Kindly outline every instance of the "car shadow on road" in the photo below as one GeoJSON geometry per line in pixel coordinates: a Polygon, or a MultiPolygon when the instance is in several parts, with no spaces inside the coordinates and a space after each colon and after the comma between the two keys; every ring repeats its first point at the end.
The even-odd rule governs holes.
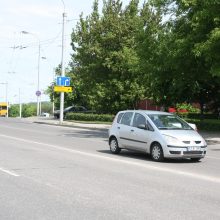
{"type": "MultiPolygon", "coordinates": [[[[149,154],[147,154],[139,152],[133,151],[123,150],[118,154],[112,154],[110,150],[97,150],[97,152],[109,155],[113,155],[118,157],[118,158],[122,157],[123,158],[131,158],[136,160],[147,161],[151,161],[153,163],[159,163],[152,160],[149,154]]],[[[190,163],[198,163],[200,162],[196,162],[189,160],[191,159],[165,159],[162,163],[172,163],[177,164],[190,163]]]]}
{"type": "Polygon", "coordinates": [[[107,131],[102,130],[100,129],[101,130],[95,129],[97,130],[87,130],[71,131],[67,132],[65,129],[65,132],[64,130],[62,135],[67,137],[71,137],[75,138],[73,137],[84,138],[105,138],[107,142],[108,136],[108,135],[107,131]]]}

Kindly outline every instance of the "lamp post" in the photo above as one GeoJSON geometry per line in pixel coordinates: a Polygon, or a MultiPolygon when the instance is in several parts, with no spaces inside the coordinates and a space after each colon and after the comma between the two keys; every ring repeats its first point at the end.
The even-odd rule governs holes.
{"type": "Polygon", "coordinates": [[[21,90],[19,87],[19,117],[22,118],[22,109],[21,96],[21,90]]]}
{"type": "Polygon", "coordinates": [[[39,86],[40,88],[40,51],[41,53],[40,47],[41,49],[40,41],[39,37],[35,34],[30,32],[24,31],[20,32],[23,34],[29,34],[35,37],[38,41],[38,63],[37,70],[38,68],[37,75],[37,89],[36,93],[37,99],[37,116],[39,116],[40,112],[40,101],[39,97],[41,94],[39,86]]]}
{"type": "MultiPolygon", "coordinates": [[[[63,16],[62,27],[62,46],[61,61],[61,76],[63,77],[65,76],[64,61],[64,35],[65,27],[64,29],[65,21],[66,14],[65,11],[65,5],[63,0],[61,0],[63,4],[64,9],[63,11],[62,18],[63,16]]],[[[63,117],[64,101],[64,92],[61,92],[60,97],[60,123],[61,125],[63,121],[63,117]]]]}
{"type": "Polygon", "coordinates": [[[0,83],[1,84],[6,86],[6,101],[7,107],[6,105],[7,111],[6,117],[8,118],[8,82],[4,82],[6,83],[0,83]]]}

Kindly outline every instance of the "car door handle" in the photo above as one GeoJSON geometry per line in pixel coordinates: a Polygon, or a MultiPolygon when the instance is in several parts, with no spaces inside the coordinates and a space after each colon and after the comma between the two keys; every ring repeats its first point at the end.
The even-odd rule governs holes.
{"type": "Polygon", "coordinates": [[[132,130],[129,131],[134,132],[133,128],[132,130]]]}
{"type": "Polygon", "coordinates": [[[116,127],[119,129],[120,129],[120,127],[116,127]]]}

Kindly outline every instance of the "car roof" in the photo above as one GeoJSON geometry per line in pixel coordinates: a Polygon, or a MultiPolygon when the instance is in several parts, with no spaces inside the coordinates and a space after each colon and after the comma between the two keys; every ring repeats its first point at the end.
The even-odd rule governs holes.
{"type": "Polygon", "coordinates": [[[123,111],[118,112],[120,113],[133,112],[138,113],[142,113],[148,115],[160,114],[161,115],[173,115],[167,112],[160,111],[146,110],[125,110],[123,111]]]}

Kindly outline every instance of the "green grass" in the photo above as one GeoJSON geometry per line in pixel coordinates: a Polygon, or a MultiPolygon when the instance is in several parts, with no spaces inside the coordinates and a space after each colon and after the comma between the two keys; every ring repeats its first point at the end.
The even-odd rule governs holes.
{"type": "Polygon", "coordinates": [[[66,120],[68,121],[77,123],[88,124],[105,124],[110,125],[113,123],[111,122],[96,121],[87,121],[73,120],[66,120]]]}

